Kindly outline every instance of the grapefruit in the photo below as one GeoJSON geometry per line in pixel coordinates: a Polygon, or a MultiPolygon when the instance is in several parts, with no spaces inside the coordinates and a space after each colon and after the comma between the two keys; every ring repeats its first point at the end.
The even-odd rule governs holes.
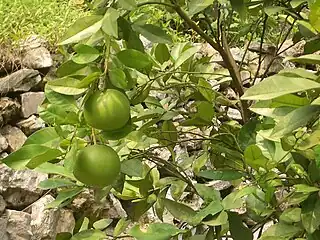
{"type": "Polygon", "coordinates": [[[73,172],[76,179],[85,184],[91,186],[100,187],[104,187],[112,184],[118,176],[120,172],[120,160],[118,155],[111,147],[103,145],[93,145],[86,147],[79,152],[76,159],[74,168],[73,172]]]}
{"type": "Polygon", "coordinates": [[[126,125],[130,118],[130,104],[128,99],[125,94],[117,90],[113,89],[109,89],[104,92],[96,92],[89,97],[84,106],[84,117],[88,125],[92,127],[97,129],[111,131],[119,129],[126,125]]]}

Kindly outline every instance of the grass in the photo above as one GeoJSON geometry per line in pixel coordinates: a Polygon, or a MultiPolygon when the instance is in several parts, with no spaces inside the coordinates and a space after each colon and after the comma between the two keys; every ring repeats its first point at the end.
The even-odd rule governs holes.
{"type": "Polygon", "coordinates": [[[31,35],[39,35],[47,41],[52,49],[55,45],[63,35],[67,28],[76,20],[83,15],[87,14],[84,10],[84,5],[81,0],[0,0],[0,46],[5,46],[9,48],[16,45],[20,41],[31,35]]]}

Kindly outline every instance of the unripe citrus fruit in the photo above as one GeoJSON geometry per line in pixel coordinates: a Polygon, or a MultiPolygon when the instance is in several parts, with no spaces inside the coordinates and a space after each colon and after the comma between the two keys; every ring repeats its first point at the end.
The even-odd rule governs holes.
{"type": "Polygon", "coordinates": [[[90,186],[103,187],[111,185],[118,176],[120,172],[120,160],[118,154],[110,147],[102,145],[91,145],[93,146],[88,146],[81,150],[77,156],[73,172],[75,177],[81,182],[85,184],[90,186]]]}
{"type": "Polygon", "coordinates": [[[104,92],[97,92],[90,96],[85,103],[84,108],[84,117],[88,125],[98,129],[105,130],[109,131],[119,129],[126,125],[130,117],[130,104],[128,99],[125,94],[117,90],[113,89],[109,89],[104,92]]]}

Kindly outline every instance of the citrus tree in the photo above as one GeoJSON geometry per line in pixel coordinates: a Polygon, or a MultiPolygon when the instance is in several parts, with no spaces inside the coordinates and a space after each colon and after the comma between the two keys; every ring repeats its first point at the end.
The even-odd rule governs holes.
{"type": "Polygon", "coordinates": [[[87,187],[94,190],[99,201],[111,193],[119,199],[129,218],[120,220],[115,227],[113,236],[107,236],[104,230],[112,223],[105,219],[90,224],[74,234],[60,234],[56,239],[91,239],[120,238],[123,231],[128,235],[140,240],[155,239],[159,240],[180,239],[202,240],[217,239],[252,240],[254,235],[261,240],[320,239],[320,209],[319,191],[320,163],[319,93],[320,79],[316,71],[307,71],[306,66],[320,64],[319,45],[320,19],[320,1],[287,0],[283,1],[264,0],[260,1],[210,0],[173,1],[98,0],[90,2],[93,15],[76,20],[59,45],[67,60],[56,71],[57,79],[48,81],[45,87],[46,99],[41,108],[40,116],[49,126],[30,136],[22,148],[8,156],[3,162],[13,169],[32,169],[50,174],[51,178],[40,183],[42,189],[57,189],[56,200],[49,204],[48,208],[65,206],[87,187]],[[147,23],[147,17],[143,15],[137,17],[134,12],[146,6],[163,9],[182,19],[187,26],[221,56],[221,69],[213,69],[210,57],[198,56],[199,45],[189,43],[173,43],[169,33],[155,24],[147,23]],[[231,42],[250,42],[259,38],[260,44],[258,67],[252,73],[246,91],[241,76],[241,70],[246,69],[245,56],[240,62],[235,60],[230,50],[231,42]],[[285,69],[276,74],[271,75],[268,70],[280,53],[281,47],[288,38],[293,38],[293,45],[302,40],[306,41],[305,49],[306,55],[288,58],[293,63],[300,64],[301,68],[285,69]],[[273,36],[277,43],[274,55],[264,72],[259,71],[263,60],[262,46],[267,36],[273,36]],[[142,229],[138,220],[152,208],[159,220],[142,229]],[[229,181],[230,187],[221,192],[209,186],[213,180],[229,181]],[[233,100],[215,89],[230,86],[236,94],[233,100]],[[229,107],[241,112],[238,121],[231,119],[227,112],[229,107]],[[187,196],[195,197],[201,205],[197,208],[191,206],[184,200],[187,196]],[[153,43],[151,48],[145,47],[141,41],[140,34],[153,43]],[[168,213],[175,218],[176,224],[164,221],[168,213]],[[278,37],[272,34],[275,28],[279,32],[278,37]],[[263,231],[265,225],[272,223],[271,227],[263,231]]]}

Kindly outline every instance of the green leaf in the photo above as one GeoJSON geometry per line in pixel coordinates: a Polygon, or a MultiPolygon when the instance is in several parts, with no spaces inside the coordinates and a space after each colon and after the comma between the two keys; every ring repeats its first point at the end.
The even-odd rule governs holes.
{"type": "Polygon", "coordinates": [[[118,38],[118,24],[117,20],[120,16],[119,12],[116,9],[112,8],[108,8],[108,9],[103,18],[102,23],[102,30],[108,35],[113,37],[118,38]]]}
{"type": "Polygon", "coordinates": [[[65,62],[57,69],[56,73],[57,77],[61,78],[64,77],[72,75],[74,75],[80,70],[85,68],[86,66],[87,65],[78,64],[71,60],[69,60],[65,62]]]}
{"type": "Polygon", "coordinates": [[[212,201],[209,205],[202,209],[198,212],[196,214],[193,218],[191,222],[195,225],[197,225],[201,223],[203,219],[210,215],[213,216],[219,213],[223,210],[223,206],[221,205],[220,201],[212,201]]]}
{"type": "Polygon", "coordinates": [[[202,198],[203,198],[205,202],[210,203],[210,202],[220,200],[220,193],[219,191],[214,189],[211,187],[207,186],[203,184],[196,184],[195,186],[197,190],[197,191],[201,197],[202,198]]]}
{"type": "Polygon", "coordinates": [[[163,200],[165,207],[173,216],[174,217],[180,220],[188,223],[192,225],[194,224],[194,222],[193,220],[197,213],[191,208],[188,206],[178,202],[167,199],[163,199],[163,200]]]}
{"type": "Polygon", "coordinates": [[[172,43],[171,37],[161,28],[157,26],[150,24],[146,24],[142,25],[134,24],[133,27],[133,29],[141,34],[146,38],[153,43],[159,43],[168,44],[172,43]]]}
{"type": "Polygon", "coordinates": [[[189,2],[189,6],[188,15],[191,17],[196,14],[202,11],[212,4],[213,4],[213,0],[192,0],[189,2]]]}
{"type": "Polygon", "coordinates": [[[248,89],[245,93],[240,99],[247,100],[266,100],[275,98],[286,94],[298,92],[316,88],[320,88],[320,84],[316,82],[307,79],[287,77],[279,75],[276,75],[269,77],[257,84],[248,89]]]}
{"type": "Polygon", "coordinates": [[[79,95],[83,93],[88,89],[86,88],[79,88],[77,87],[80,82],[79,80],[74,78],[68,77],[62,77],[64,78],[54,79],[56,80],[51,80],[48,84],[52,90],[61,94],[68,95],[79,95]]]}
{"type": "Polygon", "coordinates": [[[94,61],[100,56],[100,51],[95,48],[88,45],[82,44],[77,44],[74,48],[77,53],[77,54],[72,57],[72,59],[75,63],[80,64],[86,64],[90,63],[94,61]]]}
{"type": "Polygon", "coordinates": [[[310,10],[309,19],[311,24],[319,33],[320,31],[320,1],[318,0],[316,0],[310,7],[311,12],[310,10]]]}
{"type": "Polygon", "coordinates": [[[164,121],[162,125],[161,132],[161,137],[160,139],[163,144],[163,145],[167,145],[172,144],[172,147],[174,147],[174,143],[177,142],[178,138],[178,134],[177,130],[175,126],[171,120],[167,121],[164,121]]]}
{"type": "Polygon", "coordinates": [[[55,239],[56,240],[70,240],[72,236],[72,234],[68,232],[60,232],[62,233],[58,233],[55,239]]]}
{"type": "Polygon", "coordinates": [[[157,60],[162,64],[170,59],[170,54],[168,48],[165,44],[161,43],[157,45],[155,49],[155,56],[156,60],[157,60]]]}
{"type": "Polygon", "coordinates": [[[142,231],[139,225],[137,225],[130,229],[129,234],[134,237],[138,240],[169,240],[173,237],[184,231],[170,224],[164,223],[154,223],[149,225],[147,229],[142,231]]]}
{"type": "Polygon", "coordinates": [[[257,170],[261,167],[261,168],[268,169],[268,160],[263,154],[261,150],[258,146],[254,145],[251,145],[247,147],[244,152],[244,158],[246,163],[251,167],[257,170]]]}
{"type": "Polygon", "coordinates": [[[276,239],[282,238],[289,239],[290,239],[300,232],[301,232],[301,228],[295,226],[280,222],[281,223],[277,223],[268,228],[263,234],[260,240],[264,240],[268,238],[266,237],[273,237],[276,239]]]}
{"type": "Polygon", "coordinates": [[[10,167],[16,170],[20,170],[25,168],[29,161],[33,160],[36,161],[40,158],[37,157],[40,157],[42,161],[43,156],[47,161],[55,159],[56,155],[51,155],[51,151],[54,150],[58,151],[60,155],[61,154],[60,150],[56,149],[54,149],[44,146],[31,144],[33,145],[28,145],[24,146],[16,151],[12,153],[4,159],[1,161],[10,167]],[[45,155],[48,154],[49,152],[49,155],[45,155]]]}
{"type": "Polygon", "coordinates": [[[57,133],[54,127],[47,127],[42,129],[41,129],[29,136],[25,143],[24,142],[24,146],[29,145],[37,144],[38,145],[43,145],[49,147],[55,147],[59,144],[60,140],[60,136],[57,133]]]}
{"type": "Polygon", "coordinates": [[[267,6],[269,7],[265,7],[264,10],[267,15],[270,16],[281,13],[282,11],[286,9],[285,7],[277,6],[267,6]]]}
{"type": "Polygon", "coordinates": [[[294,184],[295,191],[298,192],[305,193],[318,192],[320,189],[316,187],[310,186],[303,184],[296,184],[295,186],[294,184]]]}
{"type": "Polygon", "coordinates": [[[74,112],[69,110],[68,108],[64,109],[60,106],[53,104],[48,104],[45,109],[41,110],[39,114],[42,119],[47,123],[52,125],[59,124],[77,124],[78,122],[78,115],[74,112]]]}
{"type": "Polygon", "coordinates": [[[35,171],[36,171],[49,174],[55,174],[69,178],[75,180],[75,178],[71,172],[70,172],[64,167],[60,165],[53,164],[48,162],[42,164],[35,169],[35,171]]]}
{"type": "Polygon", "coordinates": [[[66,201],[71,199],[77,195],[85,189],[82,187],[76,187],[71,189],[61,190],[58,194],[58,195],[55,200],[48,204],[47,204],[46,208],[54,208],[58,207],[66,201]]]}
{"type": "MultiPolygon", "coordinates": [[[[49,161],[54,160],[63,154],[62,153],[59,149],[48,149],[47,151],[34,157],[27,163],[26,167],[33,169],[44,163],[49,161]]],[[[36,146],[34,145],[27,145],[30,146],[36,146]]]]}
{"type": "Polygon", "coordinates": [[[64,45],[72,43],[76,43],[91,36],[95,33],[101,28],[102,22],[102,16],[96,15],[91,15],[93,16],[88,16],[81,18],[78,19],[69,29],[62,40],[63,41],[58,44],[60,45],[64,45]]]}
{"type": "Polygon", "coordinates": [[[157,200],[154,206],[155,210],[155,212],[158,218],[163,222],[163,215],[165,208],[164,204],[163,199],[165,199],[166,196],[169,189],[169,187],[168,189],[167,187],[160,191],[160,194],[159,192],[157,200]]]}
{"type": "Polygon", "coordinates": [[[305,78],[313,80],[315,80],[319,77],[317,75],[311,72],[306,69],[302,68],[296,68],[294,69],[284,69],[279,72],[280,75],[283,75],[289,77],[298,77],[305,78]]]}
{"type": "Polygon", "coordinates": [[[76,86],[78,88],[86,88],[90,86],[90,84],[99,78],[101,74],[100,72],[94,72],[90,74],[81,80],[80,81],[76,86]]]}
{"type": "Polygon", "coordinates": [[[128,159],[121,162],[121,172],[127,175],[137,177],[143,177],[143,169],[144,167],[141,161],[142,160],[136,159],[128,159]]]}
{"type": "Polygon", "coordinates": [[[148,56],[145,54],[139,51],[132,49],[127,49],[122,51],[117,54],[118,59],[125,65],[128,67],[137,69],[138,70],[144,69],[145,68],[152,64],[152,63],[148,56]]]}
{"type": "Polygon", "coordinates": [[[230,0],[232,8],[237,12],[238,12],[241,18],[244,18],[246,13],[246,8],[245,1],[243,0],[230,0]]]}
{"type": "Polygon", "coordinates": [[[149,95],[151,89],[151,85],[146,85],[140,89],[131,99],[131,103],[132,105],[136,105],[145,101],[149,95]]]}
{"type": "Polygon", "coordinates": [[[130,223],[130,221],[125,219],[126,218],[121,218],[117,223],[117,224],[114,229],[113,234],[114,237],[118,237],[122,232],[124,232],[129,225],[130,223]]]}
{"type": "Polygon", "coordinates": [[[224,210],[230,210],[239,208],[243,207],[244,203],[244,201],[239,197],[237,197],[238,192],[232,192],[222,200],[222,203],[224,210]]]}
{"type": "Polygon", "coordinates": [[[304,139],[300,142],[299,143],[296,147],[298,149],[303,151],[314,147],[320,144],[320,130],[316,130],[310,134],[308,137],[304,139]]]}
{"type": "MultiPolygon", "coordinates": [[[[198,176],[202,176],[200,175],[199,174],[199,173],[201,169],[206,163],[210,157],[209,156],[207,152],[204,152],[204,153],[200,155],[200,156],[195,159],[195,160],[192,164],[192,169],[198,176]]],[[[203,176],[201,177],[206,177],[204,176],[203,176]]]]}
{"type": "Polygon", "coordinates": [[[292,132],[300,127],[306,126],[313,118],[317,117],[320,112],[320,106],[318,105],[306,105],[308,106],[301,107],[291,112],[282,118],[281,119],[274,128],[271,136],[275,138],[280,138],[292,132]]]}
{"type": "Polygon", "coordinates": [[[52,189],[64,187],[73,186],[75,185],[75,183],[67,179],[55,178],[51,178],[40,182],[39,187],[42,189],[52,189]]]}
{"type": "Polygon", "coordinates": [[[60,106],[64,109],[68,111],[72,111],[74,112],[78,111],[78,107],[77,109],[75,98],[72,96],[64,95],[56,92],[52,90],[48,84],[46,84],[45,89],[45,95],[47,100],[52,104],[60,106]]]}
{"type": "Polygon", "coordinates": [[[320,55],[316,54],[307,54],[309,55],[305,55],[298,57],[287,57],[286,60],[293,62],[304,64],[320,64],[320,55]]]}
{"type": "Polygon", "coordinates": [[[118,68],[114,68],[116,69],[110,69],[108,73],[110,81],[115,87],[123,89],[126,89],[128,85],[127,78],[125,73],[122,69],[118,68]]]}
{"type": "Polygon", "coordinates": [[[106,234],[99,230],[96,230],[90,229],[88,230],[82,231],[74,235],[70,240],[101,240],[106,239],[106,234]]]}
{"type": "Polygon", "coordinates": [[[250,229],[247,228],[244,224],[241,217],[236,213],[232,212],[228,212],[229,222],[229,226],[231,234],[233,240],[253,240],[253,234],[250,229]]]}
{"type": "Polygon", "coordinates": [[[212,180],[221,180],[228,181],[235,180],[239,179],[243,177],[243,174],[240,172],[233,170],[204,170],[206,171],[202,171],[197,174],[199,177],[203,177],[212,180]]]}
{"type": "Polygon", "coordinates": [[[280,217],[280,220],[285,222],[287,223],[291,223],[300,222],[301,220],[301,208],[289,208],[284,210],[280,217]]]}
{"type": "Polygon", "coordinates": [[[107,228],[113,221],[112,219],[101,219],[93,223],[93,228],[100,230],[103,230],[107,228]]]}
{"type": "Polygon", "coordinates": [[[213,90],[211,85],[206,80],[200,79],[199,78],[198,87],[199,91],[201,94],[207,101],[212,102],[213,102],[215,98],[215,94],[214,90],[213,90]]]}
{"type": "Polygon", "coordinates": [[[220,226],[228,223],[228,215],[226,211],[222,211],[222,212],[209,220],[207,220],[203,221],[203,223],[209,226],[220,226]]]}
{"type": "Polygon", "coordinates": [[[121,8],[128,10],[134,10],[137,6],[136,1],[134,0],[118,0],[117,2],[121,8]]]}
{"type": "Polygon", "coordinates": [[[174,68],[176,69],[178,68],[190,58],[196,53],[200,50],[200,47],[198,46],[194,46],[196,47],[192,47],[181,53],[179,57],[177,59],[174,64],[174,68]]]}

